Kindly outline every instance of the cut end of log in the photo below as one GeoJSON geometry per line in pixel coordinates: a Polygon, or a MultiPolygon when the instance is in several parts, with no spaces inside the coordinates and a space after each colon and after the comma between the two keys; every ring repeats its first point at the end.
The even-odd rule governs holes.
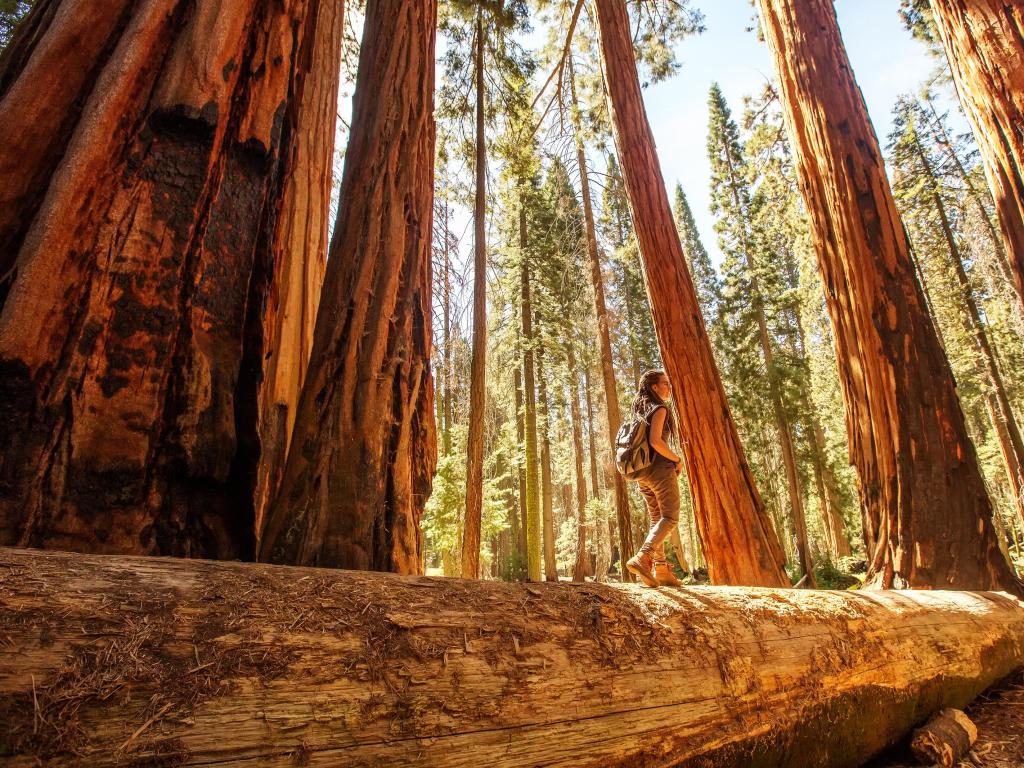
{"type": "Polygon", "coordinates": [[[936,765],[942,768],[952,768],[965,756],[977,739],[978,734],[976,726],[962,710],[949,708],[943,710],[933,719],[914,733],[911,743],[911,750],[921,765],[936,765]]]}

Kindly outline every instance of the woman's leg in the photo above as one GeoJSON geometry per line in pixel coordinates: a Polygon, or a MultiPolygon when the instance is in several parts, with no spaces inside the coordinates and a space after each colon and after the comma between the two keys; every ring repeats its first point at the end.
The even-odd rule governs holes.
{"type": "Polygon", "coordinates": [[[654,501],[649,501],[643,485],[641,489],[652,516],[652,525],[647,538],[641,547],[640,552],[649,556],[654,563],[666,562],[664,543],[673,529],[678,523],[680,511],[680,500],[678,479],[673,466],[665,464],[658,464],[645,484],[654,501]]]}

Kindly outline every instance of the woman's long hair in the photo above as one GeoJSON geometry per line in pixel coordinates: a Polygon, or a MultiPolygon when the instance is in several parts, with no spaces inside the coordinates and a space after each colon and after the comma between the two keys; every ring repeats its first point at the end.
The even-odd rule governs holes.
{"type": "Polygon", "coordinates": [[[653,387],[666,373],[660,369],[653,369],[644,373],[640,379],[638,386],[638,391],[633,401],[632,412],[635,417],[645,419],[655,406],[665,406],[667,414],[665,423],[669,437],[675,434],[674,416],[671,407],[654,392],[653,387]]]}

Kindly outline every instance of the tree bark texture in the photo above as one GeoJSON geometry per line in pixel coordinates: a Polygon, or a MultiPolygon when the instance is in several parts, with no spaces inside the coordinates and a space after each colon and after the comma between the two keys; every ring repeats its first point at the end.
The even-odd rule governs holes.
{"type": "Polygon", "coordinates": [[[946,706],[962,707],[986,687],[1024,664],[1024,606],[1000,593],[803,591],[712,587],[651,590],[631,585],[515,584],[209,561],[98,556],[6,549],[0,551],[0,624],[5,640],[0,652],[0,751],[8,767],[149,764],[475,767],[482,765],[775,767],[856,766],[946,706]]]}
{"type": "Polygon", "coordinates": [[[270,509],[260,552],[261,561],[412,573],[419,572],[419,523],[437,461],[431,373],[431,242],[433,203],[434,125],[433,116],[436,2],[405,3],[400,0],[372,0],[367,5],[350,136],[339,201],[340,216],[335,227],[308,372],[302,390],[288,462],[278,496],[270,509]]]}
{"type": "Polygon", "coordinates": [[[573,581],[583,582],[588,574],[590,561],[586,543],[587,537],[586,511],[587,489],[584,468],[584,451],[582,435],[582,417],[579,399],[579,379],[575,356],[570,342],[567,352],[568,389],[571,427],[574,451],[574,468],[577,528],[576,557],[573,569],[573,581]]]}
{"type": "Polygon", "coordinates": [[[649,300],[666,370],[675,388],[685,460],[710,579],[717,584],[788,586],[782,549],[757,490],[733,421],[672,215],[640,89],[626,5],[619,0],[596,0],[605,78],[619,157],[644,267],[649,300]]]}
{"type": "Polygon", "coordinates": [[[0,542],[88,551],[252,559],[255,553],[254,490],[260,453],[258,427],[266,353],[275,344],[281,365],[295,368],[302,352],[263,322],[268,297],[279,296],[285,275],[305,271],[307,254],[283,252],[291,233],[327,216],[323,184],[331,159],[315,151],[322,132],[321,99],[328,99],[337,75],[327,47],[339,23],[340,9],[317,0],[289,0],[279,3],[161,0],[151,2],[46,0],[40,2],[0,64],[0,284],[0,542]]]}
{"type": "MultiPolygon", "coordinates": [[[[608,447],[614,445],[621,419],[610,337],[609,323],[592,200],[586,154],[583,142],[580,111],[577,101],[575,78],[570,53],[568,69],[572,102],[571,106],[577,162],[579,168],[581,192],[586,233],[586,243],[590,266],[590,279],[594,300],[595,317],[598,331],[602,380],[605,398],[608,447]]],[[[623,477],[616,471],[611,474],[617,525],[619,549],[627,557],[634,553],[628,494],[623,477]]],[[[631,573],[622,568],[624,581],[633,581],[631,573]]]]}
{"type": "Polygon", "coordinates": [[[531,300],[531,285],[530,266],[527,254],[527,220],[525,204],[521,201],[519,214],[520,246],[521,329],[522,335],[524,396],[526,482],[525,486],[527,517],[527,573],[530,580],[539,581],[542,576],[542,548],[544,573],[550,575],[556,572],[553,546],[542,540],[542,520],[540,504],[540,489],[538,443],[535,362],[535,341],[533,327],[533,312],[531,300]]]}
{"type": "Polygon", "coordinates": [[[934,19],[940,34],[960,101],[971,124],[980,150],[988,182],[992,190],[1001,231],[1019,295],[1024,297],[1024,66],[1024,6],[1012,0],[930,0],[934,19]]]}
{"type": "MultiPolygon", "coordinates": [[[[545,581],[558,581],[558,574],[555,553],[555,543],[553,505],[551,445],[550,436],[550,420],[551,414],[543,363],[544,346],[540,344],[537,349],[537,372],[540,415],[539,427],[541,442],[540,446],[542,519],[545,566],[545,581]]],[[[540,333],[538,328],[538,338],[540,333]]]]}
{"type": "Polygon", "coordinates": [[[260,392],[259,417],[260,457],[255,496],[255,531],[261,532],[266,508],[274,499],[285,466],[297,408],[311,350],[328,249],[328,228],[340,74],[339,69],[344,33],[344,0],[319,4],[309,67],[318,77],[304,89],[297,107],[296,122],[299,127],[283,172],[282,209],[271,246],[275,270],[263,320],[265,354],[264,377],[260,392]]]}
{"type": "Polygon", "coordinates": [[[475,61],[476,117],[474,232],[474,270],[472,346],[470,380],[469,424],[467,438],[466,507],[462,551],[462,578],[479,578],[479,557],[482,517],[483,493],[483,441],[487,331],[486,304],[486,155],[485,128],[484,37],[481,6],[478,10],[476,22],[476,57],[475,61]]]}
{"type": "Polygon", "coordinates": [[[999,416],[991,421],[1002,443],[1004,433],[1013,454],[1008,461],[1004,455],[1004,463],[1012,488],[1017,489],[1024,487],[1024,477],[1019,473],[1024,462],[1024,442],[1009,400],[999,367],[980,313],[974,290],[965,268],[961,254],[934,171],[918,135],[915,130],[914,140],[919,160],[929,182],[928,190],[934,204],[966,312],[965,327],[974,338],[978,350],[980,374],[989,380],[999,416]]]}
{"type": "Polygon", "coordinates": [[[828,306],[845,402],[851,461],[857,467],[871,584],[883,587],[1022,589],[997,545],[988,499],[973,445],[968,437],[953,378],[915,277],[906,234],[893,200],[880,150],[841,40],[833,4],[827,0],[759,0],[763,27],[779,72],[786,122],[796,156],[801,189],[809,211],[828,306]]]}

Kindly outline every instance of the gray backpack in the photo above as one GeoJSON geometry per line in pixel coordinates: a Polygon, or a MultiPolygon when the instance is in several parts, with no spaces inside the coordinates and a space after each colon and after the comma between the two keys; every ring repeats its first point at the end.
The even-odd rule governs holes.
{"type": "Polygon", "coordinates": [[[642,478],[655,460],[656,453],[649,443],[650,418],[659,407],[664,407],[659,405],[651,409],[645,417],[635,416],[621,425],[616,436],[615,445],[615,462],[618,470],[626,480],[637,480],[642,478]]]}

